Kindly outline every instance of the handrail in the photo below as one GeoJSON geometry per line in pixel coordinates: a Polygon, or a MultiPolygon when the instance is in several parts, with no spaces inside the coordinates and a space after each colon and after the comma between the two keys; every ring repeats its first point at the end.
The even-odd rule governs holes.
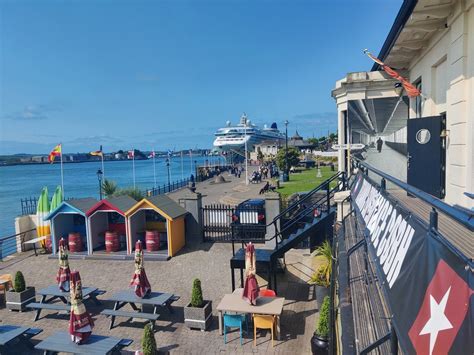
{"type": "Polygon", "coordinates": [[[16,234],[1,238],[0,239],[0,260],[2,260],[4,256],[6,256],[10,255],[16,252],[17,250],[17,244],[13,245],[8,245],[5,247],[7,250],[6,255],[2,255],[5,250],[3,244],[8,243],[8,242],[15,239],[19,236],[21,237],[20,244],[21,251],[23,251],[24,239],[25,235],[36,230],[36,228],[33,228],[16,234]],[[10,251],[14,251],[12,252],[10,254],[10,251]]]}
{"type": "Polygon", "coordinates": [[[427,193],[402,181],[379,170],[355,157],[353,157],[359,167],[361,166],[369,170],[394,184],[430,205],[434,208],[444,213],[473,232],[474,230],[474,212],[470,213],[457,209],[450,205],[427,193]]]}
{"type": "Polygon", "coordinates": [[[12,239],[23,234],[25,234],[36,230],[36,228],[34,228],[29,230],[28,230],[20,232],[21,233],[16,233],[16,234],[5,237],[0,237],[0,240],[1,242],[12,239]]]}

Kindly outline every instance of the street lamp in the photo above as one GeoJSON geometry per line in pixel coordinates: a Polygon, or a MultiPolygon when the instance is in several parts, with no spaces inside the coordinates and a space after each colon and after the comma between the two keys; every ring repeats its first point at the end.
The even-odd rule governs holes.
{"type": "Polygon", "coordinates": [[[288,127],[289,121],[287,120],[286,119],[284,123],[285,125],[285,170],[284,181],[288,181],[289,180],[289,176],[288,157],[288,127]]]}
{"type": "Polygon", "coordinates": [[[99,169],[96,174],[97,174],[97,176],[99,184],[99,200],[102,200],[102,181],[103,173],[101,169],[99,169]]]}
{"type": "Polygon", "coordinates": [[[168,157],[166,160],[167,171],[168,177],[168,189],[170,192],[170,161],[168,157]]]}

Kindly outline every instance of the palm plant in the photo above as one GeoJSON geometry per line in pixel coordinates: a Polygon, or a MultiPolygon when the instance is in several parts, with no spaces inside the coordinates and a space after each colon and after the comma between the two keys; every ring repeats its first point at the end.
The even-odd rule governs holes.
{"type": "Polygon", "coordinates": [[[111,180],[105,179],[103,183],[102,184],[102,189],[106,197],[110,197],[116,193],[118,188],[116,183],[115,182],[111,180]]]}
{"type": "Polygon", "coordinates": [[[329,284],[332,270],[332,250],[331,245],[328,240],[325,240],[322,245],[315,249],[311,256],[320,256],[324,259],[323,263],[317,271],[313,274],[312,279],[315,278],[319,279],[323,278],[327,284],[329,284]]]}

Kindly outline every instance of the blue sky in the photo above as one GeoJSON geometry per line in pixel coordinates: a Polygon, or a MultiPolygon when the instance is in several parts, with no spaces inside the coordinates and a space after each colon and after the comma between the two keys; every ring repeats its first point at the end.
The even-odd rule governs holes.
{"type": "Polygon", "coordinates": [[[57,142],[63,142],[65,152],[96,150],[101,143],[106,151],[135,147],[141,149],[183,149],[212,146],[213,132],[228,120],[236,122],[244,110],[256,124],[289,121],[290,135],[297,129],[304,136],[320,135],[336,130],[336,105],[330,94],[335,82],[348,72],[370,70],[372,63],[362,52],[365,47],[378,54],[400,6],[402,0],[386,0],[383,5],[378,0],[344,1],[291,0],[283,1],[230,0],[121,1],[92,0],[74,1],[1,1],[0,8],[0,154],[27,153],[47,153],[57,142]]]}

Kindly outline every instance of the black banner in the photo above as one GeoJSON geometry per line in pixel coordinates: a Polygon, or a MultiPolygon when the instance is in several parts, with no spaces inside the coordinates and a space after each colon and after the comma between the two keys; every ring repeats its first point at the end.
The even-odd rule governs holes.
{"type": "Polygon", "coordinates": [[[473,291],[474,287],[473,264],[469,259],[451,247],[434,231],[430,231],[426,225],[408,211],[402,208],[388,195],[359,172],[351,192],[354,207],[365,223],[365,237],[370,248],[378,263],[379,274],[384,279],[390,307],[393,314],[393,323],[403,350],[411,354],[472,354],[474,347],[473,291]]]}

